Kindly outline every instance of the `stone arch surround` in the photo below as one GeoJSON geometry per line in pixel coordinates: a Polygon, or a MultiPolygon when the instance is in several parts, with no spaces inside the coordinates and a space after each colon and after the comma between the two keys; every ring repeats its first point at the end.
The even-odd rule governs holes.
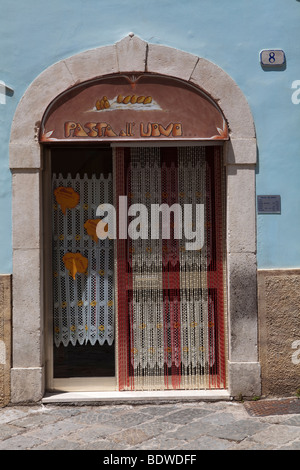
{"type": "Polygon", "coordinates": [[[47,107],[58,95],[75,85],[99,77],[115,73],[125,73],[150,72],[181,79],[200,88],[218,104],[228,123],[231,139],[224,144],[226,172],[226,205],[228,337],[228,393],[232,396],[247,396],[260,395],[261,388],[260,365],[258,359],[258,346],[256,242],[255,190],[256,138],[252,114],[244,95],[235,82],[222,69],[206,59],[173,48],[148,43],[131,34],[115,44],[86,51],[60,61],[46,69],[31,83],[19,103],[12,124],[9,150],[13,192],[13,330],[11,384],[11,403],[34,402],[41,400],[45,392],[44,320],[42,208],[42,172],[43,166],[42,149],[38,141],[40,122],[47,107]]]}

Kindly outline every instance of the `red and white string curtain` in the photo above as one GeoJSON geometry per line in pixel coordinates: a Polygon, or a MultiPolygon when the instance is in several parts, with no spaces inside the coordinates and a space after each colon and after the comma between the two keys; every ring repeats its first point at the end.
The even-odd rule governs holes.
{"type": "Polygon", "coordinates": [[[132,204],[139,204],[146,208],[148,223],[141,227],[137,224],[136,229],[142,231],[148,228],[148,237],[123,238],[117,237],[116,246],[117,305],[118,377],[120,390],[195,389],[225,387],[225,332],[223,245],[223,218],[222,171],[220,150],[216,147],[200,147],[154,148],[117,148],[114,152],[114,167],[117,209],[119,196],[127,196],[129,215],[132,204]],[[200,249],[187,249],[186,238],[175,235],[178,225],[174,213],[170,212],[170,236],[163,238],[163,221],[157,228],[152,226],[159,221],[151,219],[151,207],[156,204],[171,207],[176,203],[182,210],[179,214],[185,214],[184,209],[188,204],[192,208],[191,231],[198,224],[203,223],[203,242],[200,249]],[[204,220],[200,220],[196,205],[204,207],[204,220]],[[158,229],[159,237],[151,237],[152,228],[158,229]]]}

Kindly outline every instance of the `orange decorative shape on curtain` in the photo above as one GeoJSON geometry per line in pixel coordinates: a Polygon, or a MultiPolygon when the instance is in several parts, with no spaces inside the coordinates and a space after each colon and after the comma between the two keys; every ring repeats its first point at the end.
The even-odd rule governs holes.
{"type": "Polygon", "coordinates": [[[60,186],[54,190],[54,194],[57,202],[60,206],[63,213],[64,214],[66,213],[66,209],[72,209],[76,207],[78,205],[80,198],[79,193],[75,192],[73,188],[60,186]]]}
{"type": "Polygon", "coordinates": [[[99,219],[88,219],[84,224],[84,228],[85,228],[89,236],[96,242],[98,241],[98,237],[96,232],[97,224],[99,223],[99,219]]]}
{"type": "Polygon", "coordinates": [[[63,256],[63,261],[65,266],[69,271],[75,281],[76,274],[79,272],[80,273],[85,273],[87,269],[88,265],[88,259],[79,253],[69,253],[71,252],[67,253],[63,256]]]}
{"type": "Polygon", "coordinates": [[[98,227],[98,233],[100,233],[104,239],[108,231],[108,224],[103,222],[99,219],[89,219],[85,222],[84,226],[89,236],[96,242],[97,242],[99,238],[97,234],[97,225],[98,227]]]}

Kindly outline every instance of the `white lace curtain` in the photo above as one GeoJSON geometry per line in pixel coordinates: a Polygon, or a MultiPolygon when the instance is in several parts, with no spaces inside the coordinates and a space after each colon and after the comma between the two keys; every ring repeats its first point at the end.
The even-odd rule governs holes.
{"type": "Polygon", "coordinates": [[[89,179],[86,174],[82,179],[78,174],[74,179],[69,174],[65,179],[61,174],[57,175],[53,174],[53,272],[54,297],[53,301],[54,315],[54,341],[56,345],[83,344],[89,342],[93,345],[98,343],[102,346],[106,340],[110,346],[114,340],[114,305],[113,272],[114,257],[113,252],[113,241],[108,239],[95,241],[84,226],[87,221],[97,219],[96,212],[98,205],[107,202],[113,204],[113,195],[112,176],[105,177],[101,174],[98,178],[94,175],[89,179]],[[54,194],[56,188],[72,188],[79,196],[79,202],[75,207],[66,209],[64,213],[54,194]],[[62,258],[68,253],[80,253],[87,261],[87,267],[85,272],[77,272],[74,279],[62,258]]]}

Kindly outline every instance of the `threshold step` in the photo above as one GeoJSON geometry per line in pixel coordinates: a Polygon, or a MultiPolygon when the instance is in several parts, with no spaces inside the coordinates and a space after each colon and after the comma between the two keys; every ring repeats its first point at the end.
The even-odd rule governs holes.
{"type": "Polygon", "coordinates": [[[117,391],[89,392],[48,392],[41,401],[45,404],[50,403],[62,404],[63,403],[79,403],[100,402],[104,403],[123,402],[139,402],[179,400],[206,400],[210,401],[227,400],[232,400],[227,390],[191,390],[175,391],[171,391],[125,391],[121,392],[117,391]]]}

